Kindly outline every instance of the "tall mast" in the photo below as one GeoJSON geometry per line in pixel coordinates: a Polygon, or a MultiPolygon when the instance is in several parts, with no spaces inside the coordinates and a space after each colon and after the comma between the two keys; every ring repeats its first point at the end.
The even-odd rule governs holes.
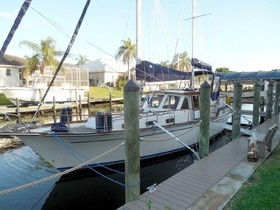
{"type": "MultiPolygon", "coordinates": [[[[192,19],[191,17],[192,21],[192,60],[194,57],[194,51],[195,35],[195,0],[192,0],[192,19]]],[[[191,82],[190,86],[193,90],[194,86],[194,82],[195,84],[194,77],[194,67],[192,66],[191,78],[191,82]]]]}
{"type": "Polygon", "coordinates": [[[141,51],[142,53],[141,47],[142,45],[141,40],[142,42],[141,35],[141,27],[142,11],[142,0],[137,0],[136,7],[136,38],[136,64],[140,64],[141,62],[142,56],[141,51]]]}

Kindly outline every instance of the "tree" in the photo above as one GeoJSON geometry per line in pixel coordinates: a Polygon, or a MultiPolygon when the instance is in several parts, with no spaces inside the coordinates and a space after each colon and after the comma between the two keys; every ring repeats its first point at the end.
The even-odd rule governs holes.
{"type": "Polygon", "coordinates": [[[78,57],[77,56],[75,60],[77,61],[77,65],[76,63],[77,66],[81,66],[89,62],[89,58],[88,60],[86,55],[83,55],[79,54],[78,57]]]}
{"type": "Polygon", "coordinates": [[[48,37],[44,40],[41,40],[40,44],[35,43],[30,41],[22,41],[18,44],[21,46],[24,45],[28,47],[33,50],[34,54],[31,57],[25,56],[27,60],[27,64],[26,69],[30,74],[39,67],[41,73],[44,73],[44,67],[49,65],[54,66],[58,66],[58,61],[54,58],[63,54],[63,52],[61,51],[56,51],[55,46],[56,42],[55,41],[52,37],[48,37]]]}
{"type": "Polygon", "coordinates": [[[167,67],[172,68],[172,67],[169,61],[168,60],[166,61],[162,61],[161,60],[160,65],[167,67]]]}
{"type": "Polygon", "coordinates": [[[130,38],[126,39],[128,40],[122,40],[123,45],[119,47],[119,48],[115,56],[116,59],[119,59],[121,56],[122,58],[123,63],[128,65],[128,79],[130,79],[130,62],[132,58],[136,59],[136,44],[132,44],[130,38]]]}
{"type": "Polygon", "coordinates": [[[228,69],[230,68],[224,67],[218,67],[220,68],[216,68],[216,72],[232,72],[228,69]]]}
{"type": "Polygon", "coordinates": [[[172,65],[174,69],[177,69],[181,71],[185,71],[190,72],[191,70],[190,58],[185,50],[183,53],[179,53],[175,55],[173,59],[173,63],[172,65]]]}

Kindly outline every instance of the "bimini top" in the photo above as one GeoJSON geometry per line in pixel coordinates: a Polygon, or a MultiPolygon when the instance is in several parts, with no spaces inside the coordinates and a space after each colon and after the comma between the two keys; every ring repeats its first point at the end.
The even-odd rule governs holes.
{"type": "MultiPolygon", "coordinates": [[[[136,80],[143,80],[147,82],[171,81],[178,80],[190,80],[192,75],[191,76],[191,72],[185,72],[177,70],[157,64],[152,63],[148,61],[141,61],[141,63],[136,65],[136,80]]],[[[199,65],[199,70],[195,70],[194,73],[195,77],[196,75],[207,74],[212,73],[211,68],[207,66],[209,68],[205,69],[201,68],[204,67],[205,63],[200,62],[200,64],[196,58],[196,64],[199,65]]],[[[194,64],[193,61],[192,64],[194,64]]]]}
{"type": "Polygon", "coordinates": [[[248,72],[233,72],[215,73],[215,74],[220,76],[221,80],[229,80],[227,81],[234,80],[266,80],[273,79],[275,80],[280,79],[280,71],[278,70],[273,70],[271,71],[266,71],[248,72]]]}

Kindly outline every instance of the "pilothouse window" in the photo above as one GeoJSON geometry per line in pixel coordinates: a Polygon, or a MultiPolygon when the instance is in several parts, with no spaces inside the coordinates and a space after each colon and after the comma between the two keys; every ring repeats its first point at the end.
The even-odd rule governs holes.
{"type": "Polygon", "coordinates": [[[163,95],[153,95],[153,97],[149,99],[149,104],[148,102],[149,106],[150,107],[155,108],[159,107],[160,104],[163,98],[163,95]]]}
{"type": "Polygon", "coordinates": [[[168,109],[176,109],[180,98],[177,96],[168,96],[165,101],[163,107],[163,108],[168,109]]]}
{"type": "Polygon", "coordinates": [[[188,100],[189,102],[188,98],[184,98],[184,99],[181,109],[189,109],[189,103],[188,100]]]}
{"type": "Polygon", "coordinates": [[[194,95],[193,97],[192,95],[193,103],[193,107],[194,109],[198,109],[199,107],[199,96],[198,95],[194,95]]]}

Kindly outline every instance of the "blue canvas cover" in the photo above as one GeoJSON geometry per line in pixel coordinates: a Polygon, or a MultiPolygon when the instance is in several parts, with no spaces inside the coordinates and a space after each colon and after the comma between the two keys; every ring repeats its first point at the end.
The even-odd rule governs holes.
{"type": "Polygon", "coordinates": [[[147,82],[155,82],[164,81],[183,80],[190,80],[191,78],[191,72],[186,72],[180,71],[157,64],[152,63],[148,61],[142,61],[141,63],[136,65],[136,79],[139,80],[143,80],[147,82]]]}
{"type": "Polygon", "coordinates": [[[221,80],[257,80],[274,79],[280,79],[280,71],[276,70],[271,70],[273,71],[263,71],[245,72],[231,72],[221,73],[217,73],[215,74],[219,74],[221,78],[221,80]]]}

